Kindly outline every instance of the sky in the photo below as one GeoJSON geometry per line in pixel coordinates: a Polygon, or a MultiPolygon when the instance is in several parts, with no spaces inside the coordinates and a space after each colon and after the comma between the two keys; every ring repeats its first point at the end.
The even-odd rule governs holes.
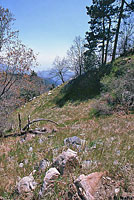
{"type": "Polygon", "coordinates": [[[23,43],[34,50],[34,52],[38,53],[38,61],[39,63],[38,70],[46,70],[50,68],[56,56],[62,57],[67,55],[65,54],[72,44],[75,37],[80,35],[83,39],[85,37],[85,33],[89,28],[88,24],[89,18],[86,13],[86,6],[90,6],[92,0],[0,0],[2,7],[7,8],[13,13],[15,18],[14,27],[15,29],[19,30],[19,37],[23,43]]]}

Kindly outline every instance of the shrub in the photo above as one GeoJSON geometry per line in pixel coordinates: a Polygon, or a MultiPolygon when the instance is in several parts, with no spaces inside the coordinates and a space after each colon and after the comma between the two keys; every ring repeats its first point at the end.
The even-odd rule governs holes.
{"type": "Polygon", "coordinates": [[[121,105],[123,110],[130,111],[134,111],[134,69],[132,68],[133,69],[126,70],[126,74],[118,78],[113,76],[109,77],[108,76],[104,78],[102,82],[103,82],[103,91],[109,93],[106,98],[108,104],[111,105],[121,105]]]}
{"type": "Polygon", "coordinates": [[[20,97],[24,99],[26,101],[28,101],[34,97],[38,96],[39,95],[39,91],[30,90],[22,88],[20,91],[20,97]]]}
{"type": "Polygon", "coordinates": [[[112,114],[112,110],[108,104],[97,101],[91,105],[91,109],[89,113],[90,118],[95,117],[105,116],[110,115],[112,114]]]}

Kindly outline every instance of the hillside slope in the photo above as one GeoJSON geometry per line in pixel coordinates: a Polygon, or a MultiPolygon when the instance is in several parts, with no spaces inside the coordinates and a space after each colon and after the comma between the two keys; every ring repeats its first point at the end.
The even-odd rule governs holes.
{"type": "MultiPolygon", "coordinates": [[[[0,195],[6,199],[25,199],[27,198],[17,196],[16,191],[16,182],[20,176],[21,177],[28,176],[33,170],[38,168],[39,163],[42,159],[46,159],[51,163],[53,163],[53,159],[57,157],[62,151],[68,148],[64,143],[65,138],[76,136],[86,141],[84,145],[79,148],[73,145],[68,146],[73,150],[78,152],[78,155],[80,164],[72,174],[66,176],[62,176],[57,182],[57,184],[54,188],[54,192],[46,194],[45,199],[69,199],[67,196],[70,183],[81,174],[89,174],[93,172],[106,172],[106,178],[104,178],[96,196],[96,199],[121,199],[127,197],[130,199],[134,199],[134,146],[133,142],[134,138],[134,114],[115,113],[109,116],[94,118],[90,118],[90,114],[91,105],[95,99],[85,99],[85,101],[79,101],[77,100],[72,103],[71,101],[66,101],[62,107],[57,106],[57,98],[59,99],[63,97],[60,92],[64,85],[61,85],[50,92],[43,94],[20,108],[9,118],[14,125],[14,132],[19,133],[18,122],[18,113],[20,113],[22,122],[22,128],[27,122],[28,115],[31,120],[39,118],[51,119],[60,125],[57,126],[50,122],[38,122],[33,124],[30,128],[46,128],[47,132],[40,135],[35,135],[28,133],[27,137],[23,136],[19,137],[14,137],[10,136],[6,138],[2,138],[0,141],[1,148],[0,155],[0,195]],[[116,192],[118,188],[118,195],[116,192]]],[[[43,179],[46,172],[40,173],[36,171],[34,177],[38,184],[36,189],[34,192],[34,199],[38,199],[38,193],[42,184],[43,179]]]]}

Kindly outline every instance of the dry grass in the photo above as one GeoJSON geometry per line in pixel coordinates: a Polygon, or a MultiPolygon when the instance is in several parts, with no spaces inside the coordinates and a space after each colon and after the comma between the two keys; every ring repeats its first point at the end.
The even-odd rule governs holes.
{"type": "MultiPolygon", "coordinates": [[[[7,138],[0,141],[1,148],[0,157],[0,195],[9,199],[13,199],[12,192],[14,191],[16,182],[19,176],[23,177],[30,174],[36,167],[40,160],[46,158],[52,163],[54,157],[55,157],[66,148],[64,145],[64,138],[77,135],[82,139],[86,139],[86,146],[83,147],[82,151],[77,151],[81,165],[84,160],[90,160],[91,164],[88,169],[78,168],[72,176],[77,177],[83,173],[87,174],[96,171],[107,171],[110,176],[116,179],[122,179],[125,183],[126,179],[126,174],[130,174],[127,176],[128,189],[134,179],[133,175],[134,173],[134,169],[133,165],[134,161],[133,151],[134,147],[133,143],[134,137],[134,124],[133,115],[124,115],[115,113],[111,116],[108,116],[104,118],[97,118],[90,119],[89,115],[91,100],[83,102],[77,102],[73,104],[68,102],[61,108],[57,107],[53,100],[59,93],[61,86],[52,91],[52,95],[44,94],[30,102],[18,110],[11,118],[14,122],[14,131],[18,132],[17,112],[21,113],[22,123],[26,125],[27,116],[30,115],[32,120],[39,117],[42,118],[52,119],[58,123],[57,132],[53,134],[51,138],[48,138],[49,134],[42,136],[36,136],[29,141],[20,144],[20,138],[7,138]],[[19,163],[24,163],[24,167],[19,167],[19,163]],[[33,151],[29,152],[29,147],[33,147],[33,151]],[[129,173],[128,173],[127,166],[129,166],[129,173]],[[42,139],[42,143],[39,143],[40,139],[42,139]]],[[[64,177],[59,180],[58,186],[55,186],[55,198],[60,199],[60,195],[65,197],[65,193],[68,189],[69,183],[72,177],[66,178],[64,177]],[[62,186],[66,185],[66,187],[62,186]]],[[[37,193],[44,175],[36,173],[35,178],[39,185],[35,193],[37,193]]],[[[42,127],[48,125],[41,122],[33,126],[42,127]]],[[[49,128],[54,128],[54,124],[49,124],[49,128]]],[[[73,146],[72,149],[76,150],[73,146]]]]}

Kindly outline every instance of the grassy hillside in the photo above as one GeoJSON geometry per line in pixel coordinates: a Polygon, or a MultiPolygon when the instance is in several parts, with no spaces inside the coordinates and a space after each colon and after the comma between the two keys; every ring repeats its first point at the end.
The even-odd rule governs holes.
{"type": "MultiPolygon", "coordinates": [[[[60,125],[57,126],[49,122],[38,122],[31,126],[32,128],[41,127],[46,127],[50,130],[57,130],[43,135],[36,135],[31,138],[29,137],[25,142],[21,142],[23,137],[9,137],[0,139],[0,144],[1,148],[0,155],[0,195],[6,199],[16,199],[18,198],[15,193],[15,187],[18,177],[23,177],[28,175],[35,169],[36,169],[40,161],[45,158],[51,163],[56,156],[67,148],[64,144],[64,139],[73,136],[77,136],[87,141],[80,151],[72,146],[71,149],[78,151],[78,157],[82,166],[83,161],[92,161],[88,168],[77,167],[73,174],[69,176],[60,178],[54,193],[51,197],[49,196],[45,199],[65,199],[66,193],[69,189],[69,184],[73,179],[73,177],[77,177],[81,174],[88,174],[97,171],[106,171],[111,180],[109,189],[112,193],[105,192],[105,199],[109,199],[111,194],[114,196],[114,189],[118,187],[120,190],[120,195],[116,198],[120,200],[120,196],[134,196],[134,143],[133,145],[134,137],[134,114],[127,114],[120,112],[116,112],[109,116],[105,116],[96,118],[90,116],[91,105],[95,100],[92,95],[92,99],[81,99],[77,98],[72,101],[68,95],[65,99],[65,93],[62,93],[64,85],[61,85],[53,90],[49,93],[45,93],[18,109],[10,118],[14,126],[14,131],[10,134],[19,132],[18,125],[18,113],[21,113],[22,127],[27,123],[27,119],[30,114],[30,119],[43,118],[54,120],[60,125]],[[20,163],[24,163],[23,167],[20,167],[20,163]],[[62,105],[57,103],[62,101],[62,105]],[[30,151],[30,147],[32,147],[33,151],[30,151]],[[60,196],[62,190],[62,198],[60,196]]],[[[45,173],[35,173],[34,176],[38,186],[35,192],[35,199],[37,199],[37,195],[45,173]]],[[[100,189],[104,192],[106,189],[106,185],[100,189]]],[[[133,60],[131,60],[132,65],[133,60]]]]}

